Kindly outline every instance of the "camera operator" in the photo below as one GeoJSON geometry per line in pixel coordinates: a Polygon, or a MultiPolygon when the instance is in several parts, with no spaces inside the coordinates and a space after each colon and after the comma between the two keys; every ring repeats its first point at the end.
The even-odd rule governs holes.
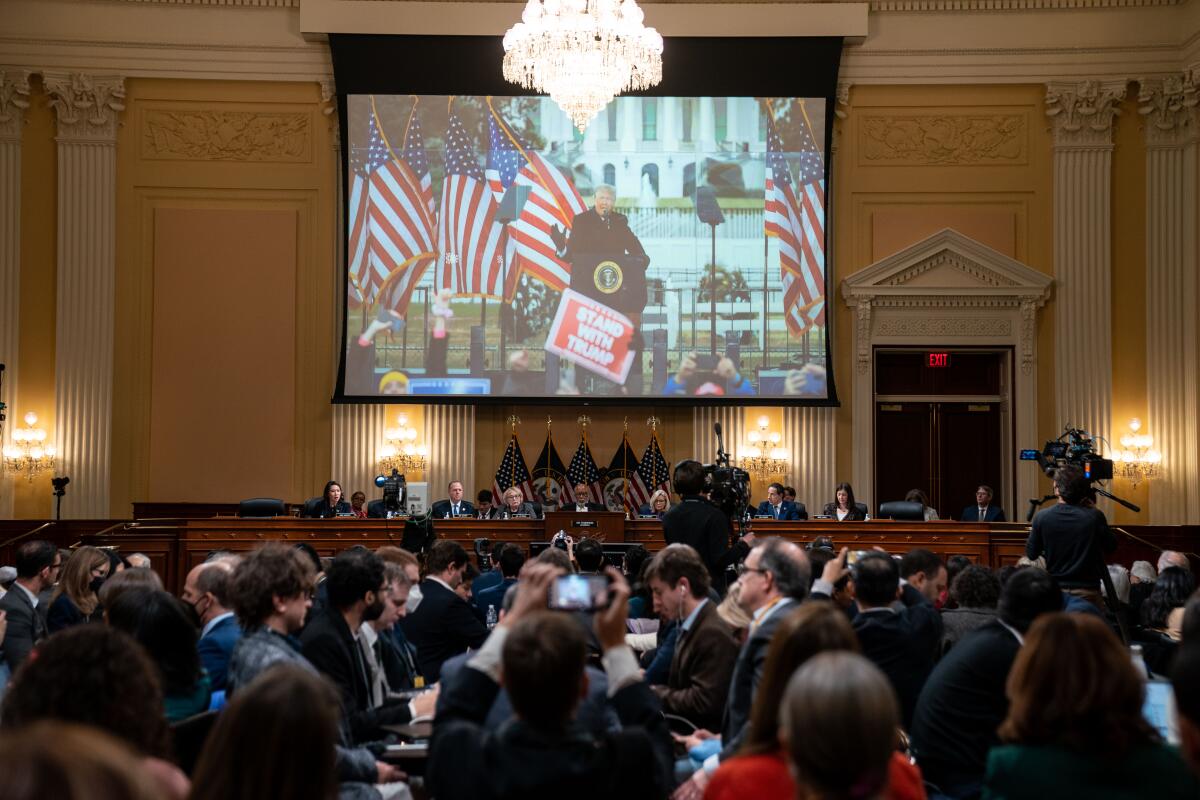
{"type": "Polygon", "coordinates": [[[681,543],[689,545],[699,553],[712,578],[713,587],[721,594],[725,591],[725,568],[740,561],[747,555],[755,539],[751,532],[730,547],[730,518],[701,494],[705,488],[705,474],[703,464],[694,460],[682,460],[675,466],[672,478],[676,493],[680,495],[681,503],[671,507],[662,519],[664,538],[667,544],[681,543]]]}
{"type": "Polygon", "coordinates": [[[1105,566],[1104,554],[1116,550],[1117,542],[1103,513],[1092,505],[1091,483],[1077,466],[1067,465],[1056,470],[1054,477],[1054,492],[1058,499],[1057,504],[1040,512],[1034,517],[1026,547],[1026,556],[1032,560],[1044,555],[1047,570],[1067,592],[1087,600],[1103,610],[1103,600],[1099,591],[1105,566]]]}

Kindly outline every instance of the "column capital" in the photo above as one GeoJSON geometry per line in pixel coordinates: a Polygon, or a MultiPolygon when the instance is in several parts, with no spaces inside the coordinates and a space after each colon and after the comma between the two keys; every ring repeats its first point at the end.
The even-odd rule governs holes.
{"type": "Polygon", "coordinates": [[[0,140],[12,140],[21,138],[21,129],[24,119],[24,112],[29,106],[30,87],[29,82],[30,72],[25,70],[0,69],[0,140]]]}
{"type": "Polygon", "coordinates": [[[58,126],[58,140],[81,143],[115,144],[119,112],[124,110],[125,89],[123,76],[89,74],[47,71],[42,73],[45,87],[50,97],[50,104],[56,110],[58,126]]]}
{"type": "Polygon", "coordinates": [[[1120,113],[1119,105],[1125,95],[1127,80],[1105,81],[1087,80],[1080,82],[1051,82],[1047,84],[1045,103],[1047,115],[1052,123],[1055,147],[1111,147],[1113,139],[1113,123],[1116,115],[1120,113]]]}
{"type": "Polygon", "coordinates": [[[850,103],[850,91],[853,85],[851,82],[838,82],[836,86],[834,113],[838,119],[844,119],[847,117],[850,103]]]}
{"type": "Polygon", "coordinates": [[[1160,77],[1141,79],[1138,98],[1138,112],[1145,120],[1144,133],[1147,146],[1178,146],[1196,137],[1200,102],[1200,67],[1182,73],[1160,77]]]}

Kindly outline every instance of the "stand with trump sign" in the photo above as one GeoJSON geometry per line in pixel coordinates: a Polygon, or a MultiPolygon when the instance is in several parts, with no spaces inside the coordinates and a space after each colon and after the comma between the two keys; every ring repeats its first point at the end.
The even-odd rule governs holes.
{"type": "Polygon", "coordinates": [[[544,349],[617,384],[624,384],[634,360],[634,354],[630,347],[634,330],[634,323],[621,313],[572,289],[565,289],[547,339],[544,349]]]}

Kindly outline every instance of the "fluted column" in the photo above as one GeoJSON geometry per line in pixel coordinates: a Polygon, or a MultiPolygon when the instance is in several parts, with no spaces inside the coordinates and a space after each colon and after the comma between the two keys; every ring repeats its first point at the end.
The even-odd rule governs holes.
{"type": "Polygon", "coordinates": [[[465,488],[471,496],[482,487],[472,486],[475,469],[475,406],[463,405],[430,405],[425,407],[425,424],[424,437],[429,453],[425,474],[429,485],[429,498],[436,499],[445,497],[445,488],[451,480],[463,480],[465,488]]]}
{"type": "MultiPolygon", "coordinates": [[[[18,425],[17,392],[19,331],[21,136],[30,91],[27,71],[0,70],[0,363],[6,366],[0,378],[0,409],[8,416],[0,442],[0,450],[10,442],[12,426],[18,425]]],[[[13,478],[0,474],[0,519],[13,517],[13,478]]]]}
{"type": "Polygon", "coordinates": [[[379,495],[371,489],[374,477],[378,474],[377,465],[377,449],[382,442],[385,424],[385,412],[392,407],[382,404],[336,404],[332,410],[332,429],[333,433],[331,475],[332,479],[340,481],[347,493],[362,489],[371,500],[379,495]]]}
{"type": "Polygon", "coordinates": [[[1200,518],[1200,433],[1195,420],[1200,401],[1197,389],[1198,354],[1196,317],[1198,268],[1196,226],[1200,213],[1197,165],[1198,105],[1200,101],[1200,75],[1184,74],[1142,81],[1138,109],[1143,116],[1146,151],[1146,265],[1147,427],[1163,457],[1163,476],[1150,482],[1150,524],[1191,524],[1200,518]]]}
{"type": "Polygon", "coordinates": [[[1059,426],[1070,424],[1096,435],[1110,438],[1112,385],[1111,334],[1111,242],[1110,219],[1113,122],[1126,89],[1126,81],[1086,82],[1078,83],[1052,83],[1047,86],[1046,111],[1052,123],[1054,138],[1054,224],[1055,320],[1056,421],[1059,426]]]}
{"type": "Polygon", "coordinates": [[[44,84],[57,113],[58,171],[56,348],[55,361],[56,439],[60,454],[59,473],[71,477],[71,488],[63,505],[64,516],[75,518],[103,518],[109,516],[109,485],[112,394],[115,257],[116,147],[119,112],[123,110],[124,86],[121,77],[44,72],[44,84]]]}
{"type": "Polygon", "coordinates": [[[791,465],[789,469],[789,483],[796,488],[798,500],[806,504],[809,514],[819,513],[824,503],[833,499],[834,487],[839,480],[835,458],[835,409],[830,407],[784,407],[783,412],[783,427],[784,445],[791,453],[791,465]]]}
{"type": "Polygon", "coordinates": [[[739,446],[743,442],[744,424],[744,409],[737,406],[718,406],[716,407],[694,407],[693,412],[693,432],[692,457],[705,463],[714,463],[717,452],[717,443],[714,431],[714,423],[720,423],[722,427],[724,446],[731,458],[736,459],[739,446]]]}

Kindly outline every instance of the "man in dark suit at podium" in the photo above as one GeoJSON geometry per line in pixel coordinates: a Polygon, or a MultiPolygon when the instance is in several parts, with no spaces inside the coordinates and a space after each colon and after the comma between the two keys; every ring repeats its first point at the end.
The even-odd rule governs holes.
{"type": "Polygon", "coordinates": [[[598,503],[590,502],[590,490],[589,485],[585,482],[581,482],[574,485],[574,490],[575,502],[565,507],[563,510],[582,513],[587,513],[598,512],[607,510],[605,506],[598,503]]]}
{"type": "Polygon", "coordinates": [[[575,215],[568,240],[555,228],[554,237],[562,258],[572,265],[571,287],[624,313],[640,313],[645,304],[645,271],[649,261],[643,246],[630,228],[627,217],[613,210],[616,198],[614,186],[601,184],[595,188],[593,209],[575,215]],[[631,283],[643,287],[640,298],[621,289],[631,283]],[[617,266],[606,270],[604,264],[614,262],[617,266]],[[599,263],[602,258],[613,260],[599,263]]]}
{"type": "Polygon", "coordinates": [[[757,509],[757,517],[769,517],[780,520],[804,520],[809,517],[803,504],[793,502],[783,499],[784,487],[778,483],[771,483],[768,488],[767,500],[760,503],[757,509]]]}
{"type": "Polygon", "coordinates": [[[986,485],[979,485],[976,491],[976,504],[965,508],[962,513],[959,521],[968,522],[1005,522],[1006,518],[1003,509],[991,503],[994,493],[991,487],[986,485]]]}

